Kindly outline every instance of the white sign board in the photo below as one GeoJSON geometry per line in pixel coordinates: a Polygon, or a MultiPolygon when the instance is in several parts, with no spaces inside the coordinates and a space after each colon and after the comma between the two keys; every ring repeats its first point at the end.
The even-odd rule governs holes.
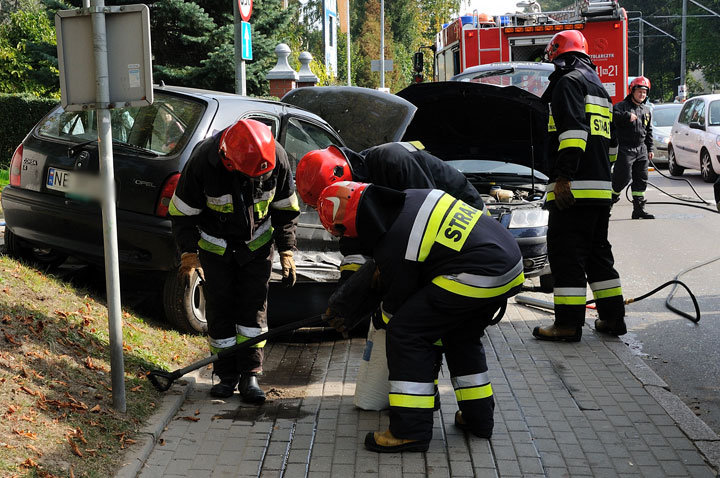
{"type": "MultiPolygon", "coordinates": [[[[377,71],[379,72],[381,68],[381,61],[379,60],[371,60],[371,71],[377,71]]],[[[385,59],[383,63],[384,63],[384,70],[387,71],[392,71],[393,69],[393,60],[389,59],[385,59]]]]}
{"type": "MultiPolygon", "coordinates": [[[[143,106],[151,104],[153,100],[149,12],[147,5],[126,5],[121,7],[115,6],[105,7],[106,34],[110,98],[109,108],[129,106],[143,106]]],[[[69,111],[77,111],[86,108],[94,108],[96,101],[96,70],[93,43],[93,32],[91,16],[80,9],[74,10],[58,10],[55,18],[62,107],[69,111]]]]}

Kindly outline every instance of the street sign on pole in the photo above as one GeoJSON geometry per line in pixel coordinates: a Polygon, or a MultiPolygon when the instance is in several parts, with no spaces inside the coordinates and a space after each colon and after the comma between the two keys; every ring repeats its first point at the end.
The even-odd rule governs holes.
{"type": "Polygon", "coordinates": [[[371,71],[377,71],[379,72],[381,68],[381,63],[384,63],[384,70],[387,71],[392,71],[393,69],[393,60],[389,59],[384,59],[386,60],[371,60],[371,71]]]}
{"type": "Polygon", "coordinates": [[[251,26],[249,22],[243,21],[241,24],[241,60],[253,60],[252,51],[251,26]]]}
{"type": "Polygon", "coordinates": [[[253,4],[253,0],[237,0],[241,18],[244,22],[248,22],[251,16],[252,12],[253,4]]]}

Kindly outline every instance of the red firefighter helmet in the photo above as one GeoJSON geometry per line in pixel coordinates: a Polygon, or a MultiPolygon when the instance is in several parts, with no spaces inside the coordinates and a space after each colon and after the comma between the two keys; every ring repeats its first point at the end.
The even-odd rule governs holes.
{"type": "Polygon", "coordinates": [[[275,166],[275,141],[268,126],[258,121],[250,119],[242,119],[227,128],[222,134],[219,145],[219,153],[223,164],[228,171],[236,171],[253,178],[261,176],[273,170],[275,166]]]}
{"type": "Polygon", "coordinates": [[[632,91],[636,88],[644,88],[649,92],[651,85],[649,79],[643,76],[639,76],[631,81],[630,86],[630,90],[632,91]]]}
{"type": "Polygon", "coordinates": [[[479,13],[477,17],[477,21],[479,25],[482,25],[495,26],[495,24],[494,20],[492,16],[486,13],[479,13]]]}
{"type": "Polygon", "coordinates": [[[350,181],[339,181],[328,186],[321,192],[318,204],[318,214],[321,222],[325,229],[335,236],[358,237],[356,219],[358,207],[362,196],[369,184],[350,181]]]}
{"type": "Polygon", "coordinates": [[[582,33],[577,30],[569,30],[556,33],[545,48],[544,59],[547,62],[552,62],[560,55],[571,52],[576,52],[588,55],[588,42],[582,33]]]}
{"type": "Polygon", "coordinates": [[[296,169],[296,187],[301,198],[307,205],[316,208],[321,192],[328,186],[339,181],[352,181],[352,174],[348,161],[340,149],[332,145],[327,148],[306,153],[299,162],[296,169]]]}

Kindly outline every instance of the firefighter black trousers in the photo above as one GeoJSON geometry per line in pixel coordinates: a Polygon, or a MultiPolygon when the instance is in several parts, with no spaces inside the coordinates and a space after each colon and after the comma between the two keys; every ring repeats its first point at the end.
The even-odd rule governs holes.
{"type": "Polygon", "coordinates": [[[635,147],[626,147],[620,146],[617,159],[614,164],[612,178],[612,189],[617,194],[621,193],[623,189],[632,181],[631,189],[634,196],[643,196],[647,188],[649,160],[645,143],[635,147]]]}
{"type": "MultiPolygon", "coordinates": [[[[267,329],[267,297],[274,250],[272,243],[263,247],[250,257],[246,252],[242,255],[228,251],[222,256],[201,250],[200,258],[205,278],[203,289],[205,300],[205,312],[208,325],[208,334],[211,341],[224,341],[227,346],[233,345],[237,336],[248,335],[242,330],[252,330],[256,332],[267,329]]],[[[220,379],[237,379],[239,374],[262,371],[263,351],[262,345],[241,350],[236,356],[215,362],[214,369],[220,379]]],[[[260,335],[256,333],[250,335],[260,335]]]]}
{"type": "Polygon", "coordinates": [[[457,400],[465,422],[477,433],[488,435],[492,432],[494,404],[484,349],[480,339],[485,328],[506,299],[475,299],[454,294],[430,283],[412,295],[392,317],[387,324],[387,354],[390,385],[390,430],[394,437],[419,440],[430,440],[432,436],[435,380],[436,374],[437,347],[432,344],[441,339],[457,400]]]}
{"type": "Polygon", "coordinates": [[[547,239],[548,243],[548,255],[554,283],[554,295],[555,325],[559,327],[581,327],[585,320],[586,290],[588,283],[593,291],[599,317],[613,324],[624,319],[624,302],[618,273],[614,268],[614,260],[608,235],[610,205],[580,205],[576,204],[568,209],[559,211],[555,206],[550,209],[547,239]]]}

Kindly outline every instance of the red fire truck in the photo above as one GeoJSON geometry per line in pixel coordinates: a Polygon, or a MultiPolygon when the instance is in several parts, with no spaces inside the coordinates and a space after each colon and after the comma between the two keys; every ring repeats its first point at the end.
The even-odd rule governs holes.
{"type": "Polygon", "coordinates": [[[539,61],[548,42],[557,31],[575,29],[581,31],[588,40],[590,57],[597,66],[598,74],[614,103],[623,99],[627,91],[628,64],[627,45],[627,16],[625,10],[620,7],[617,0],[605,1],[577,0],[571,9],[557,12],[544,12],[520,13],[492,17],[482,14],[462,16],[448,24],[436,36],[434,80],[445,81],[472,66],[500,62],[518,62],[539,61]]]}

